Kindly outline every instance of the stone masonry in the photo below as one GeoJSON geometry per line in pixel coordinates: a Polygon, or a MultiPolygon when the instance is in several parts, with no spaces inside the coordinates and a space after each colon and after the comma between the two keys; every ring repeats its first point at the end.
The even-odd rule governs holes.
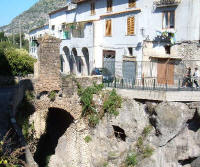
{"type": "Polygon", "coordinates": [[[81,86],[81,87],[85,88],[89,86],[91,86],[94,84],[92,83],[101,84],[102,82],[102,76],[94,75],[96,76],[92,76],[76,77],[78,76],[74,77],[63,77],[62,80],[62,91],[63,95],[67,97],[71,97],[72,95],[76,94],[77,90],[77,84],[78,82],[81,86]]]}
{"type": "Polygon", "coordinates": [[[61,90],[61,86],[60,67],[61,66],[60,59],[60,46],[61,40],[51,36],[47,35],[46,35],[42,38],[38,39],[39,44],[38,55],[38,59],[37,68],[36,66],[38,72],[37,75],[35,85],[35,91],[38,93],[42,93],[40,92],[46,91],[61,90]]]}

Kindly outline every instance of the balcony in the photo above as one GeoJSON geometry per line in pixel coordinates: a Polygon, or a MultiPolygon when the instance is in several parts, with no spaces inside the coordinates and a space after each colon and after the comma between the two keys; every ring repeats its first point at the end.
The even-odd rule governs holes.
{"type": "Polygon", "coordinates": [[[174,6],[178,6],[181,2],[181,0],[155,0],[154,3],[155,6],[156,4],[156,7],[165,7],[174,6]]]}

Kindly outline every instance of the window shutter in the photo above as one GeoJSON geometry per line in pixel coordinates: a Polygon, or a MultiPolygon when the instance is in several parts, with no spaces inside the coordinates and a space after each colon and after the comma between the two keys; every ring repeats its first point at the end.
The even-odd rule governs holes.
{"type": "Polygon", "coordinates": [[[112,0],[107,0],[107,12],[111,12],[112,10],[112,0]]]}
{"type": "Polygon", "coordinates": [[[135,33],[134,29],[135,31],[135,17],[129,17],[127,20],[127,31],[128,35],[134,35],[135,33]]]}
{"type": "Polygon", "coordinates": [[[136,0],[129,0],[129,8],[137,7],[136,6],[136,0]]]}
{"type": "Polygon", "coordinates": [[[91,15],[94,15],[95,13],[95,2],[91,2],[91,15]]]}
{"type": "Polygon", "coordinates": [[[106,36],[111,36],[111,28],[112,30],[111,24],[111,20],[106,20],[106,36]]]}

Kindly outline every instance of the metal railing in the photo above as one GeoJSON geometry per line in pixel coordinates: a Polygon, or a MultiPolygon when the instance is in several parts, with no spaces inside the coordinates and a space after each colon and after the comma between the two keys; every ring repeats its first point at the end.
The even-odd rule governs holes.
{"type": "Polygon", "coordinates": [[[179,5],[181,2],[181,0],[156,0],[154,1],[154,5],[156,5],[158,7],[170,6],[179,5]]]}
{"type": "Polygon", "coordinates": [[[196,87],[196,83],[200,84],[200,78],[194,77],[193,76],[196,67],[200,68],[200,61],[182,61],[166,61],[165,63],[161,62],[120,62],[112,61],[104,63],[104,68],[106,68],[109,72],[103,77],[103,81],[106,87],[110,87],[121,88],[132,89],[155,90],[173,90],[186,91],[184,90],[193,91],[200,91],[200,89],[196,87]],[[192,68],[188,77],[188,67],[192,68]]]}
{"type": "Polygon", "coordinates": [[[192,81],[188,81],[183,85],[185,78],[174,80],[174,83],[172,84],[166,81],[164,78],[162,82],[159,78],[159,82],[157,78],[151,77],[153,78],[138,78],[134,80],[124,79],[114,78],[114,80],[112,81],[106,82],[108,81],[104,81],[104,85],[107,87],[110,87],[124,89],[130,89],[147,90],[151,90],[170,91],[200,91],[200,89],[195,83],[195,82],[199,84],[197,85],[200,85],[200,78],[193,78],[189,79],[192,81]]]}

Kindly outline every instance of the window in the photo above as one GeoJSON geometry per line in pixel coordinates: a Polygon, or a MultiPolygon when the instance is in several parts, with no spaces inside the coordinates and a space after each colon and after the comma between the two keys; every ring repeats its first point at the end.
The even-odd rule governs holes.
{"type": "Polygon", "coordinates": [[[106,20],[106,36],[111,36],[112,34],[112,25],[110,24],[112,24],[111,20],[106,20]]]}
{"type": "Polygon", "coordinates": [[[63,31],[66,27],[65,24],[65,23],[64,24],[63,22],[61,27],[63,31]]]}
{"type": "Polygon", "coordinates": [[[85,24],[87,23],[83,22],[80,22],[75,24],[73,29],[72,30],[72,36],[75,38],[84,38],[85,24]]]}
{"type": "Polygon", "coordinates": [[[163,13],[163,26],[162,24],[163,29],[175,28],[175,11],[166,11],[164,12],[163,13]]]}
{"type": "Polygon", "coordinates": [[[112,12],[112,0],[107,0],[107,12],[112,12]]]}
{"type": "Polygon", "coordinates": [[[52,25],[51,29],[54,31],[55,29],[55,25],[52,25]]]}
{"type": "Polygon", "coordinates": [[[137,7],[136,6],[136,0],[129,0],[129,8],[137,7]]]}
{"type": "Polygon", "coordinates": [[[95,2],[91,2],[91,15],[95,15],[95,2]]]}
{"type": "Polygon", "coordinates": [[[63,39],[70,39],[70,33],[68,31],[64,31],[63,34],[63,39]]]}
{"type": "Polygon", "coordinates": [[[134,35],[135,33],[135,17],[129,17],[127,20],[127,35],[134,35]]]}
{"type": "Polygon", "coordinates": [[[129,47],[128,46],[129,55],[132,56],[133,54],[133,48],[129,47]]]}
{"type": "Polygon", "coordinates": [[[170,54],[171,52],[171,46],[167,45],[164,46],[166,54],[170,54]]]}

